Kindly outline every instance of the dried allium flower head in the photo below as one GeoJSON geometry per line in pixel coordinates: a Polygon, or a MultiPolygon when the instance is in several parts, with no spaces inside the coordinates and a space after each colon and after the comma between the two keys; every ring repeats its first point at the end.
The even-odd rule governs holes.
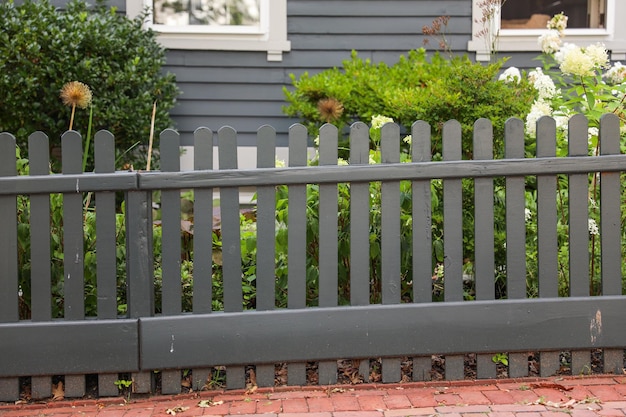
{"type": "Polygon", "coordinates": [[[73,81],[65,84],[61,90],[60,97],[64,105],[86,109],[91,104],[92,98],[92,93],[90,89],[86,84],[77,81],[73,81]]]}
{"type": "Polygon", "coordinates": [[[320,120],[327,122],[331,122],[335,121],[339,119],[343,113],[344,109],[343,104],[335,98],[329,97],[330,98],[325,98],[318,101],[318,110],[320,114],[320,120]]]}

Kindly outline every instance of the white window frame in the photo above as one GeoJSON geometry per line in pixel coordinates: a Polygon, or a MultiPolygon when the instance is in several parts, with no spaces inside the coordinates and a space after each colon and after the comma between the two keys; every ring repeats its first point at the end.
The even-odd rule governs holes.
{"type": "MultiPolygon", "coordinates": [[[[622,23],[626,16],[626,0],[606,0],[606,28],[600,29],[565,29],[565,42],[572,43],[582,46],[598,43],[603,43],[611,53],[611,59],[617,61],[626,59],[626,26],[622,23]]],[[[538,37],[547,31],[540,29],[501,29],[499,33],[498,46],[498,52],[502,53],[511,52],[541,52],[541,48],[537,41],[538,37]]],[[[479,22],[482,16],[482,12],[478,4],[481,0],[472,0],[472,36],[468,44],[468,51],[476,52],[476,61],[490,61],[491,55],[484,38],[475,36],[483,29],[483,25],[479,22]]],[[[498,15],[494,20],[494,30],[498,30],[500,26],[500,19],[498,15]]]]}
{"type": "MultiPolygon", "coordinates": [[[[157,39],[166,49],[199,50],[261,51],[267,51],[267,61],[282,61],[282,54],[292,49],[287,37],[287,0],[260,0],[261,17],[259,26],[227,26],[213,27],[194,25],[174,27],[146,22],[145,26],[150,28],[158,33],[157,39]]],[[[152,2],[148,0],[126,0],[127,15],[132,18],[138,16],[146,7],[151,7],[152,2]]]]}

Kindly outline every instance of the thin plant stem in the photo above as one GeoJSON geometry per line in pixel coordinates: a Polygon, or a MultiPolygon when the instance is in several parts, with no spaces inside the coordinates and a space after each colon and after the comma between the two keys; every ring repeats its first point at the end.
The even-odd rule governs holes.
{"type": "Polygon", "coordinates": [[[69,128],[68,130],[72,130],[74,118],[75,112],[76,104],[72,104],[72,108],[70,121],[69,128]]]}
{"type": "Polygon", "coordinates": [[[93,113],[93,105],[91,105],[90,108],[89,118],[85,146],[83,151],[82,172],[85,172],[90,145],[92,129],[93,113]]]}
{"type": "Polygon", "coordinates": [[[156,114],[157,104],[157,100],[155,100],[153,104],[153,105],[150,128],[149,145],[148,151],[147,162],[146,171],[150,171],[152,152],[153,147],[154,129],[156,114]]]}

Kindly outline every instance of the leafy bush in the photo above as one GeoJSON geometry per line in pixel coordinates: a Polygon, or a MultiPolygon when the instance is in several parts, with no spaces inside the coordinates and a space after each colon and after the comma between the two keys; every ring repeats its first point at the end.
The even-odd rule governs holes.
{"type": "MultiPolygon", "coordinates": [[[[82,0],[72,0],[64,10],[58,10],[47,0],[35,1],[27,0],[19,7],[11,0],[0,3],[0,89],[0,131],[8,131],[16,135],[20,147],[26,150],[27,135],[37,130],[45,131],[51,138],[51,146],[59,147],[61,134],[67,130],[72,109],[63,105],[59,97],[60,89],[69,81],[79,81],[88,85],[93,93],[93,130],[108,129],[116,136],[116,149],[123,152],[136,144],[148,142],[153,105],[157,101],[155,132],[172,126],[169,111],[173,106],[178,92],[173,75],[161,73],[165,58],[164,49],[156,42],[155,33],[142,29],[142,16],[132,20],[104,5],[104,0],[99,0],[93,8],[82,0]]],[[[73,129],[86,133],[89,122],[89,110],[77,110],[73,129]]],[[[141,152],[129,152],[125,157],[127,163],[137,163],[141,158],[141,152]]]]}
{"type": "Polygon", "coordinates": [[[425,49],[411,50],[394,65],[390,66],[384,63],[373,64],[370,60],[363,60],[353,51],[351,59],[343,62],[343,68],[333,68],[311,76],[306,72],[298,79],[292,74],[293,91],[285,88],[284,92],[289,105],[284,108],[285,114],[301,118],[313,136],[317,135],[319,127],[326,122],[332,123],[340,129],[357,120],[369,123],[373,116],[382,115],[392,118],[407,130],[415,120],[425,120],[433,126],[433,155],[440,154],[442,125],[448,120],[455,119],[461,123],[463,132],[463,148],[466,155],[471,157],[471,148],[473,125],[478,118],[485,117],[490,118],[494,126],[494,148],[497,155],[501,155],[504,121],[511,117],[522,117],[527,114],[535,97],[532,87],[525,78],[516,84],[506,84],[498,81],[497,76],[504,61],[485,65],[471,62],[468,57],[457,57],[445,58],[438,54],[428,57],[425,49]]]}

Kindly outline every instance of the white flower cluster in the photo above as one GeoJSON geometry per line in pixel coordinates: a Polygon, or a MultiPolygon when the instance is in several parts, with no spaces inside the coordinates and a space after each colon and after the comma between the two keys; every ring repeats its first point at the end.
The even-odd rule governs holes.
{"type": "Polygon", "coordinates": [[[550,30],[550,31],[544,34],[539,37],[538,42],[541,47],[542,51],[547,54],[552,54],[556,52],[560,49],[561,45],[561,35],[558,31],[554,30],[550,30]]]}
{"type": "Polygon", "coordinates": [[[547,24],[547,28],[549,31],[538,38],[538,42],[542,50],[546,54],[553,54],[559,51],[561,47],[564,31],[567,26],[568,17],[561,13],[554,16],[547,24]]]}
{"type": "Polygon", "coordinates": [[[556,97],[560,92],[556,88],[554,83],[549,75],[543,73],[542,69],[538,66],[535,70],[531,71],[528,75],[529,80],[537,91],[539,100],[550,100],[556,97]]]}
{"type": "Polygon", "coordinates": [[[392,118],[380,115],[375,115],[377,116],[373,116],[371,120],[371,124],[373,129],[378,129],[382,128],[383,125],[387,123],[393,123],[394,121],[392,118]]]}
{"type": "Polygon", "coordinates": [[[588,229],[590,234],[593,235],[599,235],[599,229],[597,224],[595,220],[593,219],[588,219],[588,229]]]}
{"type": "Polygon", "coordinates": [[[594,76],[595,70],[608,67],[608,52],[603,44],[591,45],[585,48],[578,47],[577,45],[566,43],[558,52],[554,54],[555,59],[560,65],[561,72],[566,75],[583,76],[594,76]]]}
{"type": "Polygon", "coordinates": [[[560,13],[555,15],[548,21],[547,26],[548,29],[555,30],[561,33],[566,29],[567,25],[568,17],[562,12],[560,13]]]}
{"type": "Polygon", "coordinates": [[[521,74],[518,68],[514,67],[509,67],[500,75],[499,79],[500,81],[504,81],[506,83],[510,83],[512,82],[519,83],[521,79],[521,74]]]}
{"type": "Polygon", "coordinates": [[[615,85],[622,84],[626,79],[626,67],[621,62],[617,62],[602,76],[607,79],[610,84],[615,85]]]}
{"type": "Polygon", "coordinates": [[[552,116],[552,109],[551,105],[547,102],[543,100],[535,100],[528,115],[527,114],[525,126],[526,128],[526,133],[532,137],[536,136],[536,125],[538,120],[543,116],[552,116]]]}

